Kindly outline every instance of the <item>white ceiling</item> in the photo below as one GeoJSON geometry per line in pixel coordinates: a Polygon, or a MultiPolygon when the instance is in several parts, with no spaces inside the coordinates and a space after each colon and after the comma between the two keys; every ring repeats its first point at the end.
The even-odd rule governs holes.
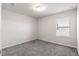
{"type": "Polygon", "coordinates": [[[42,4],[44,7],[45,5],[45,10],[40,12],[34,10],[33,7],[34,3],[15,3],[13,7],[11,4],[12,3],[3,3],[2,6],[2,8],[10,10],[21,14],[30,16],[35,18],[39,18],[45,16],[46,16],[57,13],[61,12],[72,9],[77,7],[77,4],[75,3],[39,3],[42,4]]]}

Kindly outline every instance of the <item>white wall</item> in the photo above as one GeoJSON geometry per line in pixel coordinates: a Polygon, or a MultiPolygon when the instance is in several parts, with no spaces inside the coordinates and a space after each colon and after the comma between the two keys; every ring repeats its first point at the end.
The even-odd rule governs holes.
{"type": "Polygon", "coordinates": [[[49,41],[50,42],[59,44],[67,46],[74,47],[76,48],[77,45],[76,42],[77,44],[76,39],[76,9],[75,9],[68,11],[64,12],[49,16],[38,19],[38,20],[31,17],[26,16],[19,14],[6,10],[2,10],[2,48],[4,48],[12,46],[23,43],[29,41],[36,39],[40,39],[45,41],[49,41]],[[64,21],[64,18],[68,17],[70,18],[70,25],[71,29],[70,33],[70,37],[56,37],[56,20],[58,19],[62,19],[62,17],[64,21]]]}
{"type": "Polygon", "coordinates": [[[76,15],[77,17],[76,13],[76,9],[72,9],[74,10],[71,10],[60,13],[53,15],[45,17],[39,19],[39,39],[46,41],[49,41],[50,42],[59,44],[67,46],[74,47],[76,48],[77,44],[76,43],[76,15]],[[71,28],[70,33],[70,37],[62,37],[64,36],[60,37],[57,37],[56,34],[56,20],[61,19],[65,20],[65,18],[70,18],[70,26],[71,28]]]}
{"type": "Polygon", "coordinates": [[[26,16],[19,14],[6,10],[3,9],[2,12],[2,48],[4,48],[19,44],[29,41],[36,39],[37,39],[36,34],[37,36],[37,20],[31,17],[26,16]]]}
{"type": "Polygon", "coordinates": [[[79,54],[79,5],[78,3],[77,12],[77,48],[79,54]]]}
{"type": "MultiPolygon", "coordinates": [[[[0,52],[1,50],[1,15],[0,17],[0,52]]],[[[0,16],[1,14],[1,2],[0,4],[0,16]]],[[[1,56],[1,52],[0,54],[1,56]]]]}

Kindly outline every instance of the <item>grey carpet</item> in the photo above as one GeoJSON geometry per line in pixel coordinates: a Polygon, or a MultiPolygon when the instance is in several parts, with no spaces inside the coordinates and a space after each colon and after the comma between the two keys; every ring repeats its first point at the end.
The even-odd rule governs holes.
{"type": "Polygon", "coordinates": [[[39,40],[34,40],[32,41],[18,45],[4,49],[2,51],[2,55],[5,56],[77,56],[78,54],[76,49],[74,48],[72,48],[60,45],[53,43],[51,43],[39,40]]]}

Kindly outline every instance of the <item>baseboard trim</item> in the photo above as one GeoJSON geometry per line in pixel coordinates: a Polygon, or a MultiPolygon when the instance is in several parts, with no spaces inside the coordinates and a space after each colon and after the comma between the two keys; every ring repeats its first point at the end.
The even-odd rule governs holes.
{"type": "Polygon", "coordinates": [[[76,48],[77,50],[77,47],[74,47],[66,45],[60,43],[52,42],[46,40],[38,39],[40,40],[52,43],[64,46],[72,48],[76,48]]]}

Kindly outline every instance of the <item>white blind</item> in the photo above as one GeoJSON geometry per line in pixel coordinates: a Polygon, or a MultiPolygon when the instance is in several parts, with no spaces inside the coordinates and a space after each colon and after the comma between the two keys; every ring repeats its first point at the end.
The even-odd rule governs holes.
{"type": "Polygon", "coordinates": [[[69,18],[60,18],[62,19],[57,19],[56,22],[56,36],[69,36],[69,28],[70,30],[69,22],[69,18]]]}

